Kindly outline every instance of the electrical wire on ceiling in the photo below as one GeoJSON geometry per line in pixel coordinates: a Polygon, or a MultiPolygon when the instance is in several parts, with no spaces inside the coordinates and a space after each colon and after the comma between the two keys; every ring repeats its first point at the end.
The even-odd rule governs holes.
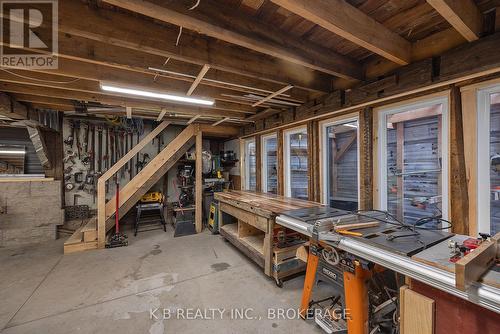
{"type": "Polygon", "coordinates": [[[178,46],[180,41],[181,36],[183,31],[183,27],[181,25],[179,28],[178,38],[177,36],[176,44],[174,45],[178,46]]]}
{"type": "MultiPolygon", "coordinates": [[[[179,28],[179,32],[176,41],[175,46],[177,46],[179,45],[181,36],[182,36],[183,28],[181,25],[179,28]]],[[[170,60],[172,58],[168,57],[164,63],[163,66],[166,66],[170,60]]],[[[153,80],[155,83],[159,75],[159,73],[156,73],[153,80]]]]}
{"type": "Polygon", "coordinates": [[[12,75],[25,79],[41,82],[51,83],[58,84],[68,84],[76,82],[82,79],[79,78],[77,78],[67,81],[57,81],[41,79],[34,78],[16,73],[3,68],[0,69],[12,75]]]}
{"type": "Polygon", "coordinates": [[[189,10],[193,10],[198,7],[201,1],[202,0],[197,0],[195,4],[191,7],[190,6],[189,10]]]}

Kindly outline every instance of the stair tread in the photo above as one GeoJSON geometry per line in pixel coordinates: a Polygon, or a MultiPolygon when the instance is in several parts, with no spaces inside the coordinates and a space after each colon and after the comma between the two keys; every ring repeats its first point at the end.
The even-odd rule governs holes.
{"type": "Polygon", "coordinates": [[[90,219],[89,220],[83,227],[82,232],[94,231],[97,230],[97,220],[95,217],[90,219]]]}
{"type": "Polygon", "coordinates": [[[83,242],[83,234],[82,229],[83,231],[83,226],[79,228],[65,241],[64,245],[70,245],[79,243],[83,242]]]}

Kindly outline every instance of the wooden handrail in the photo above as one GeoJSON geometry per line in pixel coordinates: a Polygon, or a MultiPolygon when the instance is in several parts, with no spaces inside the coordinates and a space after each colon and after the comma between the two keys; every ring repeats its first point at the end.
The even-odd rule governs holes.
{"type": "Polygon", "coordinates": [[[158,135],[166,128],[171,124],[171,122],[165,121],[159,125],[145,137],[117,162],[107,171],[98,179],[98,182],[104,182],[111,178],[115,174],[138,153],[158,135]]]}

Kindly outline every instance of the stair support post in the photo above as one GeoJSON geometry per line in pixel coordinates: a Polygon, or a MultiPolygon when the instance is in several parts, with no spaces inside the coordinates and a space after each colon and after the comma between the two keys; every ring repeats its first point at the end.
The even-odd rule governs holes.
{"type": "Polygon", "coordinates": [[[203,226],[203,189],[202,165],[203,163],[202,154],[203,134],[198,127],[196,135],[196,164],[195,187],[195,224],[196,232],[198,233],[202,232],[203,226]]]}

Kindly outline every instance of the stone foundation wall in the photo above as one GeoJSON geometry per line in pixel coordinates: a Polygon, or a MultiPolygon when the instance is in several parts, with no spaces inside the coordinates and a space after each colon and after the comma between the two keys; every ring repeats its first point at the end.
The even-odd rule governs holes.
{"type": "Polygon", "coordinates": [[[56,226],[64,224],[64,211],[61,204],[62,196],[61,181],[30,181],[8,182],[0,179],[0,247],[6,247],[43,242],[56,239],[56,226]]]}

